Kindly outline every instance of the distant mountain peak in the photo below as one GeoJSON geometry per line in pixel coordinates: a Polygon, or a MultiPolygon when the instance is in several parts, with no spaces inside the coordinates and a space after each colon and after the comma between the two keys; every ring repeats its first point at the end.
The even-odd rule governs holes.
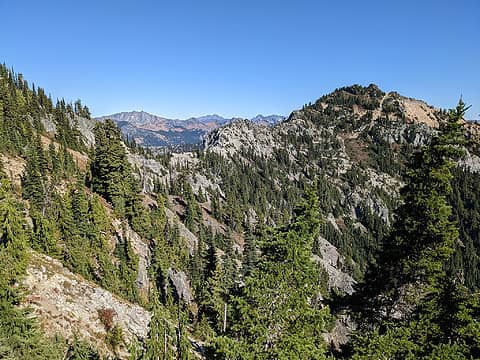
{"type": "Polygon", "coordinates": [[[264,116],[260,114],[259,114],[249,120],[251,121],[258,124],[269,125],[274,125],[284,120],[286,118],[283,116],[276,115],[272,115],[264,116]]]}
{"type": "MultiPolygon", "coordinates": [[[[225,118],[220,115],[214,113],[197,117],[192,117],[183,120],[177,119],[170,119],[149,113],[142,110],[140,111],[121,112],[96,118],[100,121],[111,119],[115,121],[125,135],[141,144],[145,146],[164,146],[187,145],[198,144],[202,142],[204,136],[213,130],[242,118],[237,117],[229,118],[225,118]]],[[[271,126],[283,120],[283,116],[274,115],[264,116],[260,114],[247,121],[262,125],[271,126]]]]}

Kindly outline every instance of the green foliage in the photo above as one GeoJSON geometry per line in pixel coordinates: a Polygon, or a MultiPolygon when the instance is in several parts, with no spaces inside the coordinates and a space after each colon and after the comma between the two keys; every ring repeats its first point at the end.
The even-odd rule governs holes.
{"type": "Polygon", "coordinates": [[[451,260],[450,266],[451,270],[462,274],[465,280],[465,285],[473,291],[480,288],[480,233],[478,230],[480,227],[480,176],[465,169],[458,168],[453,170],[455,176],[452,185],[453,189],[449,198],[455,220],[459,225],[459,238],[461,242],[456,244],[456,251],[451,260]]]}
{"type": "MultiPolygon", "coordinates": [[[[22,153],[23,148],[32,140],[33,128],[29,115],[31,114],[37,120],[41,109],[40,101],[47,101],[43,91],[39,92],[41,100],[38,97],[36,93],[28,89],[28,85],[20,74],[16,74],[4,65],[0,65],[0,133],[1,137],[0,146],[1,150],[14,154],[22,153]]],[[[40,122],[36,121],[36,125],[40,122]]]]}
{"type": "MultiPolygon", "coordinates": [[[[248,359],[275,358],[324,358],[326,346],[320,339],[332,321],[327,308],[322,308],[319,299],[324,279],[311,258],[311,253],[321,254],[316,242],[319,231],[347,257],[343,270],[355,273],[359,280],[368,263],[374,263],[359,294],[371,322],[359,324],[366,334],[357,334],[347,355],[353,358],[401,358],[448,359],[479,358],[479,299],[462,285],[463,278],[471,291],[479,287],[478,176],[453,168],[463,142],[458,121],[465,109],[462,102],[430,144],[414,155],[405,178],[407,183],[391,236],[387,237],[387,225],[368,201],[377,199],[391,208],[397,205],[390,195],[373,188],[367,198],[359,202],[351,198],[369,182],[371,169],[397,176],[405,170],[403,163],[415,136],[427,137],[420,126],[410,125],[403,139],[390,140],[399,132],[391,120],[405,121],[398,94],[384,94],[375,85],[345,87],[303,109],[303,115],[318,132],[282,133],[283,147],[273,149],[269,157],[244,147],[228,159],[211,151],[197,152],[199,171],[204,170],[211,182],[220,186],[195,194],[188,180],[196,169],[180,164],[168,169],[181,175],[167,186],[185,208],[182,221],[200,239],[194,253],[189,255],[177,224],[167,224],[164,210],[166,199],[158,198],[159,206],[146,207],[126,156],[119,129],[110,121],[96,125],[96,142],[87,183],[96,194],[85,190],[83,177],[72,157],[71,150],[86,151],[77,123],[80,117],[90,118],[89,109],[78,100],[73,105],[60,100],[54,105],[41,88],[30,88],[22,76],[0,65],[0,152],[26,159],[21,191],[33,224],[32,234],[25,232],[23,206],[13,199],[13,186],[1,180],[0,199],[0,358],[61,358],[60,343],[47,343],[28,311],[15,308],[22,296],[18,283],[26,269],[28,241],[34,249],[59,259],[70,269],[131,301],[139,301],[135,283],[138,261],[127,238],[116,234],[100,194],[114,207],[115,216],[128,221],[132,228],[151,244],[152,256],[150,271],[154,295],[153,316],[144,358],[189,358],[188,316],[203,338],[214,337],[211,348],[212,358],[248,359]],[[197,314],[181,304],[166,270],[187,270],[199,309],[197,314]],[[202,225],[202,211],[198,203],[211,200],[211,215],[228,227],[214,233],[202,225]],[[44,149],[44,117],[54,121],[57,129],[56,141],[44,149]],[[354,163],[346,172],[337,171],[341,139],[354,163]],[[307,201],[293,209],[308,182],[317,177],[320,205],[310,189],[306,191],[307,201]],[[232,230],[246,235],[243,258],[234,251],[232,230]],[[318,225],[319,213],[333,214],[339,228],[328,222],[318,225]],[[394,304],[408,308],[401,319],[393,317],[394,304]],[[373,110],[380,110],[381,116],[372,126],[373,110]],[[344,210],[355,205],[355,220],[344,210]],[[277,226],[275,230],[263,231],[265,224],[277,226]],[[348,138],[355,130],[360,133],[357,139],[348,138]],[[380,258],[371,255],[383,246],[380,258]],[[224,309],[228,326],[224,333],[224,309]],[[293,216],[291,224],[279,227],[293,216]],[[164,348],[165,333],[167,337],[167,355],[164,348]]],[[[64,357],[71,359],[99,359],[98,353],[85,344],[75,340],[64,357]]],[[[131,151],[157,158],[167,169],[171,154],[159,157],[129,141],[131,151]]],[[[111,326],[107,340],[114,349],[123,344],[121,329],[111,326]]],[[[155,190],[166,191],[165,186],[156,180],[155,190]]]]}
{"type": "Polygon", "coordinates": [[[352,346],[354,351],[351,359],[393,359],[477,359],[480,355],[480,328],[478,320],[480,315],[479,309],[480,305],[478,294],[472,297],[463,286],[457,283],[450,278],[445,278],[437,293],[431,294],[420,304],[418,308],[407,321],[395,321],[385,322],[382,328],[376,328],[372,331],[359,335],[353,339],[352,346]]]}
{"type": "Polygon", "coordinates": [[[74,109],[75,115],[88,119],[92,118],[91,117],[90,111],[88,107],[82,104],[80,99],[79,99],[75,101],[74,105],[74,109]]]}
{"type": "Polygon", "coordinates": [[[174,359],[176,355],[173,346],[175,343],[175,332],[168,318],[168,313],[161,306],[158,299],[159,294],[156,292],[152,292],[152,318],[149,327],[149,331],[147,340],[145,344],[145,348],[143,353],[142,360],[155,360],[160,358],[165,359],[174,359]]]}
{"type": "Polygon", "coordinates": [[[294,219],[288,226],[274,230],[269,238],[261,244],[262,258],[258,266],[245,281],[245,285],[238,296],[232,298],[233,318],[229,318],[228,334],[215,340],[212,350],[217,358],[237,359],[298,358],[320,359],[325,358],[326,347],[322,340],[321,334],[328,328],[330,321],[329,309],[320,307],[321,286],[319,286],[320,273],[318,267],[311,261],[311,250],[319,229],[318,198],[314,187],[307,189],[305,200],[296,208],[294,219]]]}
{"type": "Polygon", "coordinates": [[[447,272],[449,260],[453,253],[459,235],[457,226],[451,219],[452,212],[446,198],[451,192],[452,169],[455,160],[462,156],[463,134],[459,123],[466,109],[461,100],[456,109],[451,111],[448,121],[440,127],[439,133],[429,145],[416,154],[407,174],[407,184],[402,192],[404,202],[398,211],[398,219],[394,226],[391,237],[387,239],[384,250],[379,256],[378,266],[367,276],[360,294],[369,315],[366,319],[369,331],[357,337],[352,346],[353,359],[379,358],[418,359],[435,359],[444,358],[461,359],[478,358],[480,354],[479,308],[478,295],[471,297],[464,285],[447,272]],[[393,316],[395,308],[401,306],[401,316],[393,316]]]}
{"type": "Polygon", "coordinates": [[[34,211],[30,213],[33,223],[33,233],[31,237],[31,246],[33,249],[53,257],[58,258],[61,256],[61,250],[59,245],[61,240],[61,232],[51,218],[44,216],[38,212],[34,211]]]}
{"type": "Polygon", "coordinates": [[[21,210],[20,205],[13,197],[11,193],[11,184],[3,178],[0,182],[0,264],[3,264],[0,268],[0,299],[17,303],[19,294],[14,285],[19,278],[25,273],[28,259],[27,250],[27,235],[24,229],[24,216],[21,210]]]}
{"type": "MultiPolygon", "coordinates": [[[[137,256],[133,252],[130,242],[123,237],[117,238],[115,249],[109,243],[110,238],[115,236],[111,218],[107,213],[100,197],[96,194],[88,194],[80,181],[79,181],[68,189],[70,190],[62,197],[55,197],[53,206],[47,214],[48,220],[42,220],[50,223],[54,235],[58,231],[63,250],[59,258],[69,269],[82,275],[86,278],[96,282],[103,287],[131,301],[139,301],[138,294],[135,284],[138,262],[137,256]]],[[[54,252],[51,256],[57,256],[54,252]]]]}
{"type": "Polygon", "coordinates": [[[125,149],[122,142],[120,130],[116,126],[113,121],[108,120],[102,123],[97,123],[94,130],[95,136],[95,148],[91,166],[91,185],[93,190],[102,196],[111,203],[119,214],[124,215],[131,214],[132,207],[135,193],[134,181],[130,165],[127,159],[125,149]]]}
{"type": "Polygon", "coordinates": [[[124,344],[123,335],[123,331],[121,327],[117,324],[115,324],[107,333],[106,340],[108,344],[109,344],[114,352],[117,352],[119,348],[120,347],[124,344]]]}
{"type": "Polygon", "coordinates": [[[236,278],[237,272],[236,265],[229,256],[224,256],[217,261],[215,269],[212,274],[211,277],[207,278],[205,283],[207,290],[201,305],[202,315],[207,317],[212,325],[212,328],[218,333],[223,332],[225,306],[228,312],[228,304],[230,295],[236,292],[236,283],[239,281],[236,278]]]}
{"type": "Polygon", "coordinates": [[[100,356],[96,349],[95,349],[89,344],[83,341],[82,341],[75,337],[73,342],[69,346],[66,353],[65,358],[67,360],[101,360],[100,356]]]}
{"type": "Polygon", "coordinates": [[[22,189],[24,198],[30,201],[32,208],[39,211],[44,211],[46,199],[48,182],[45,174],[45,170],[47,167],[45,156],[39,140],[38,138],[33,146],[27,153],[25,170],[22,179],[22,189]]]}
{"type": "Polygon", "coordinates": [[[28,260],[27,243],[27,235],[24,229],[24,216],[21,211],[20,205],[13,197],[11,191],[11,185],[3,178],[0,182],[0,303],[0,358],[5,359],[60,359],[60,345],[47,342],[44,338],[36,321],[32,317],[29,309],[17,308],[22,296],[18,283],[25,274],[28,260]]]}
{"type": "Polygon", "coordinates": [[[74,150],[83,151],[86,149],[80,132],[78,129],[78,125],[74,116],[71,104],[67,104],[64,99],[60,99],[57,103],[53,112],[54,116],[54,120],[56,125],[57,131],[56,138],[61,145],[69,148],[74,150]]]}
{"type": "Polygon", "coordinates": [[[459,122],[463,117],[465,109],[464,104],[460,103],[456,110],[452,112],[447,123],[442,125],[439,135],[432,140],[431,144],[416,155],[407,175],[407,187],[403,193],[404,205],[398,210],[398,217],[402,220],[397,222],[394,234],[394,246],[399,249],[402,262],[403,273],[407,276],[407,281],[435,282],[437,277],[443,273],[443,265],[453,252],[455,243],[458,238],[458,230],[455,223],[450,220],[451,214],[451,208],[446,201],[446,197],[450,194],[452,175],[451,170],[455,165],[454,160],[458,159],[464,152],[457,146],[464,144],[464,136],[459,122]]]}
{"type": "Polygon", "coordinates": [[[138,261],[138,257],[134,253],[130,242],[125,238],[121,239],[118,239],[114,253],[120,261],[118,268],[118,276],[119,278],[117,284],[118,291],[122,294],[124,298],[134,301],[138,299],[138,290],[135,282],[137,277],[138,261]]]}
{"type": "Polygon", "coordinates": [[[247,276],[253,272],[257,266],[258,260],[258,250],[256,244],[255,235],[248,230],[245,235],[245,241],[243,258],[242,269],[244,275],[247,276]]]}
{"type": "Polygon", "coordinates": [[[359,85],[355,85],[338,89],[337,89],[331,94],[318,100],[316,107],[321,107],[320,103],[324,101],[332,105],[339,105],[351,108],[354,104],[368,110],[373,110],[379,107],[380,101],[385,94],[374,84],[371,84],[367,87],[363,87],[359,85]]]}

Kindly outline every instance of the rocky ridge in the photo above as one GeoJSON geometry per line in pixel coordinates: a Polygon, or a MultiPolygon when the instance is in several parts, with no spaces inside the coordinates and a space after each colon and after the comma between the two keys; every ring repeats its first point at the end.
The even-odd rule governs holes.
{"type": "MultiPolygon", "coordinates": [[[[134,140],[139,144],[143,146],[150,146],[159,147],[181,145],[192,145],[201,143],[204,136],[211,131],[231,122],[238,120],[240,118],[225,118],[218,115],[209,115],[198,117],[192,117],[184,120],[174,119],[170,119],[155,115],[142,111],[134,111],[130,112],[123,112],[96,118],[96,120],[101,121],[108,119],[114,120],[121,129],[124,135],[134,140]]],[[[282,121],[284,117],[276,115],[265,116],[258,115],[248,121],[269,126],[270,126],[282,121]]]]}
{"type": "MultiPolygon", "coordinates": [[[[364,218],[370,213],[388,227],[392,220],[391,209],[395,206],[402,183],[398,168],[405,159],[404,151],[427,143],[447,114],[422,101],[402,96],[395,92],[384,93],[375,85],[363,87],[355,86],[343,88],[321,98],[313,104],[295,111],[284,121],[270,127],[243,120],[236,120],[210,132],[204,139],[205,153],[216,153],[239,172],[244,165],[256,171],[258,160],[265,161],[287,179],[275,178],[271,181],[276,192],[299,182],[306,173],[319,173],[337,194],[336,219],[324,219],[332,226],[338,237],[357,231],[363,234],[368,234],[364,218]],[[288,166],[278,163],[278,157],[287,158],[288,166]],[[386,159],[391,162],[382,163],[386,159]]],[[[202,167],[202,162],[194,152],[172,155],[168,166],[162,166],[154,159],[141,175],[152,180],[158,178],[166,184],[180,176],[186,176],[196,194],[205,193],[209,202],[212,189],[223,197],[225,193],[225,179],[221,178],[215,170],[202,167]]],[[[320,240],[320,261],[329,274],[330,284],[335,284],[346,292],[351,292],[353,283],[344,275],[354,266],[351,258],[343,264],[328,260],[330,249],[341,252],[337,244],[330,244],[331,248],[320,240]]],[[[469,151],[459,165],[473,171],[480,169],[480,158],[476,152],[469,151]]],[[[466,122],[464,127],[471,137],[478,137],[480,125],[466,122]]],[[[252,207],[248,210],[250,223],[258,221],[252,207]]]]}

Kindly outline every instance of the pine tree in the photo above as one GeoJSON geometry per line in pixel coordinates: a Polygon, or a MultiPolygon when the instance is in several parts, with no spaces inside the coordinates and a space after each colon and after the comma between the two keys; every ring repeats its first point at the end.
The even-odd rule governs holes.
{"type": "MultiPolygon", "coordinates": [[[[44,158],[39,155],[38,149],[34,147],[28,151],[26,159],[26,164],[23,176],[22,177],[22,187],[23,197],[28,200],[33,208],[44,213],[46,204],[46,195],[48,186],[46,177],[44,172],[40,171],[41,158],[44,158]]],[[[46,168],[44,163],[44,169],[46,168]]]]}
{"type": "Polygon", "coordinates": [[[83,238],[87,238],[95,236],[92,232],[89,216],[89,205],[88,200],[83,187],[83,182],[79,178],[71,192],[72,205],[73,217],[74,223],[78,231],[83,238]]]}
{"type": "Polygon", "coordinates": [[[30,214],[32,218],[33,224],[33,233],[31,239],[32,248],[53,257],[58,258],[61,256],[61,250],[59,246],[60,238],[60,232],[55,223],[49,218],[44,216],[38,212],[31,212],[30,214]]]}
{"type": "Polygon", "coordinates": [[[447,122],[441,125],[438,136],[434,137],[429,145],[424,147],[412,157],[406,181],[407,185],[401,191],[403,204],[397,211],[397,218],[390,236],[386,241],[383,252],[378,255],[378,264],[366,275],[365,285],[358,294],[372,301],[371,308],[375,313],[383,312],[388,315],[394,303],[399,300],[408,285],[415,285],[414,292],[420,285],[427,291],[438,284],[438,279],[444,275],[445,263],[453,252],[455,243],[458,238],[458,230],[455,223],[450,220],[452,210],[445,200],[451,191],[452,169],[454,165],[454,160],[460,158],[463,150],[458,146],[464,144],[464,138],[459,121],[461,120],[465,111],[465,105],[461,101],[456,110],[452,111],[447,122]],[[375,292],[383,296],[374,296],[375,292]]]}
{"type": "Polygon", "coordinates": [[[127,159],[124,145],[121,139],[121,135],[120,131],[113,121],[108,120],[103,123],[97,123],[94,130],[95,136],[95,149],[91,166],[91,184],[93,190],[107,199],[121,215],[134,215],[135,202],[139,200],[135,197],[136,193],[135,185],[130,165],[127,159]]]}
{"type": "Polygon", "coordinates": [[[413,158],[407,178],[407,184],[402,192],[404,202],[398,211],[398,219],[379,259],[377,267],[368,275],[359,294],[367,305],[367,325],[370,331],[357,336],[353,344],[352,359],[383,358],[453,358],[457,359],[477,358],[480,353],[479,343],[480,339],[478,295],[472,297],[467,294],[467,289],[448,270],[448,264],[458,237],[458,227],[451,219],[451,209],[446,200],[451,190],[452,169],[457,159],[464,153],[461,146],[465,143],[461,124],[466,108],[461,100],[456,109],[450,112],[448,121],[440,127],[438,135],[413,158]],[[395,308],[403,309],[399,315],[395,308]]]}
{"type": "Polygon", "coordinates": [[[2,265],[0,268],[0,299],[6,300],[16,296],[16,292],[13,287],[14,283],[25,273],[28,258],[27,253],[27,235],[23,227],[23,223],[24,217],[18,204],[11,194],[11,186],[7,180],[3,179],[0,182],[0,262],[2,265]]]}
{"type": "Polygon", "coordinates": [[[314,190],[316,186],[307,189],[305,199],[296,209],[294,219],[289,225],[275,230],[270,237],[261,243],[262,257],[258,269],[245,279],[245,284],[239,296],[233,299],[235,316],[227,336],[217,338],[214,345],[214,353],[217,358],[240,359],[297,358],[320,359],[325,358],[326,346],[323,342],[321,334],[327,329],[330,317],[327,307],[323,309],[319,303],[321,289],[319,285],[320,274],[318,268],[311,259],[311,251],[314,239],[318,236],[319,226],[318,198],[314,190]]]}
{"type": "Polygon", "coordinates": [[[12,196],[11,185],[4,179],[0,179],[0,186],[0,308],[0,358],[11,359],[51,359],[60,358],[60,346],[46,342],[37,323],[28,309],[17,307],[22,297],[18,284],[25,274],[28,260],[27,245],[27,235],[24,229],[25,220],[19,204],[12,196]]]}
{"type": "Polygon", "coordinates": [[[248,227],[245,236],[245,242],[242,267],[243,273],[246,277],[255,269],[258,261],[257,249],[254,235],[248,227]]]}
{"type": "Polygon", "coordinates": [[[173,348],[174,343],[172,338],[173,334],[172,327],[166,319],[165,315],[162,311],[162,309],[158,299],[158,293],[154,290],[151,294],[152,302],[152,318],[150,322],[148,336],[145,345],[145,349],[141,360],[173,359],[175,358],[175,354],[173,348]]]}

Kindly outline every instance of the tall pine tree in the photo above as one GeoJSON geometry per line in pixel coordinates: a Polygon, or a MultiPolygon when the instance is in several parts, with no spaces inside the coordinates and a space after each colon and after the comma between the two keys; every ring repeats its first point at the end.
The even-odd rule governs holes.
{"type": "Polygon", "coordinates": [[[287,226],[274,230],[271,236],[261,243],[262,256],[257,268],[245,280],[245,284],[239,296],[234,298],[234,318],[227,320],[232,324],[227,328],[228,335],[216,338],[213,351],[215,358],[224,359],[292,359],[296,358],[321,359],[325,358],[326,345],[322,338],[322,333],[326,331],[330,320],[328,308],[323,308],[319,301],[321,296],[320,271],[318,267],[312,260],[312,245],[319,233],[320,218],[316,185],[307,189],[305,198],[296,209],[293,221],[287,226]]]}
{"type": "Polygon", "coordinates": [[[446,200],[451,191],[452,169],[463,152],[462,147],[465,143],[461,124],[466,108],[461,100],[456,109],[451,111],[448,118],[432,141],[413,157],[407,177],[407,183],[402,192],[404,202],[397,212],[397,218],[391,235],[385,243],[383,252],[378,256],[378,264],[367,276],[358,296],[367,316],[360,324],[369,331],[357,335],[352,347],[352,359],[386,358],[402,358],[457,359],[478,358],[480,351],[479,303],[478,296],[471,296],[455,274],[449,273],[448,264],[458,238],[458,227],[451,219],[452,211],[446,200]]]}

